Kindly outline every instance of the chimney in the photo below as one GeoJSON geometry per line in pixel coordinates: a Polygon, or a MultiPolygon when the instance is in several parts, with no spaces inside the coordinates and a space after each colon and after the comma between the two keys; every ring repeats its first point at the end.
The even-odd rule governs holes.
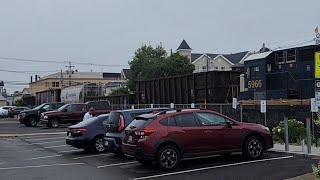
{"type": "Polygon", "coordinates": [[[33,76],[30,76],[30,83],[34,82],[33,81],[33,76]]]}
{"type": "Polygon", "coordinates": [[[265,43],[263,43],[262,52],[266,52],[265,43]]]}
{"type": "Polygon", "coordinates": [[[35,82],[39,81],[38,80],[38,76],[36,74],[35,76],[35,82]]]}

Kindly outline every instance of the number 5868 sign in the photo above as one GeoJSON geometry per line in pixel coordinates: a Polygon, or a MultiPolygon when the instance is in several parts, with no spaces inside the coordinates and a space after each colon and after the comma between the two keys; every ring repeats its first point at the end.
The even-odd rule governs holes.
{"type": "Polygon", "coordinates": [[[262,86],[262,80],[249,80],[248,83],[248,88],[251,89],[261,88],[262,86]]]}

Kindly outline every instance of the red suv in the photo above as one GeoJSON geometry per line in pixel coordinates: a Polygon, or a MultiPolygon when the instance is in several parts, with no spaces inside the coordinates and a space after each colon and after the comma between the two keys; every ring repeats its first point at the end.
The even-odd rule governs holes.
{"type": "Polygon", "coordinates": [[[138,116],[129,124],[125,130],[125,136],[123,139],[122,151],[129,156],[133,156],[142,164],[152,164],[154,160],[161,170],[171,170],[176,168],[179,164],[182,158],[189,157],[202,156],[214,154],[229,155],[233,152],[242,152],[247,158],[256,159],[261,157],[264,151],[273,147],[272,134],[268,128],[260,124],[242,123],[236,121],[216,112],[210,110],[190,109],[185,109],[181,110],[176,110],[164,111],[157,114],[147,114],[138,116]]]}

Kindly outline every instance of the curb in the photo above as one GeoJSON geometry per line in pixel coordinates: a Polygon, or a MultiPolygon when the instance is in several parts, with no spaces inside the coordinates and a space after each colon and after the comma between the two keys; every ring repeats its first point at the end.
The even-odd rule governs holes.
{"type": "Polygon", "coordinates": [[[19,136],[16,134],[0,134],[0,138],[15,138],[19,136]]]}
{"type": "Polygon", "coordinates": [[[320,158],[320,154],[306,154],[302,152],[301,153],[299,152],[290,152],[290,151],[288,152],[280,150],[279,151],[275,150],[269,150],[266,152],[269,152],[281,154],[288,155],[292,155],[300,157],[307,157],[320,158]]]}

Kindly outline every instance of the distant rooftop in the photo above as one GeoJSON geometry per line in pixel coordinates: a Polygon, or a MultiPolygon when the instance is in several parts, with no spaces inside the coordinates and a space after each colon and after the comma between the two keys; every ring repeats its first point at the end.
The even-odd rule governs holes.
{"type": "Polygon", "coordinates": [[[185,40],[183,40],[177,50],[191,50],[190,46],[188,44],[185,40]]]}

